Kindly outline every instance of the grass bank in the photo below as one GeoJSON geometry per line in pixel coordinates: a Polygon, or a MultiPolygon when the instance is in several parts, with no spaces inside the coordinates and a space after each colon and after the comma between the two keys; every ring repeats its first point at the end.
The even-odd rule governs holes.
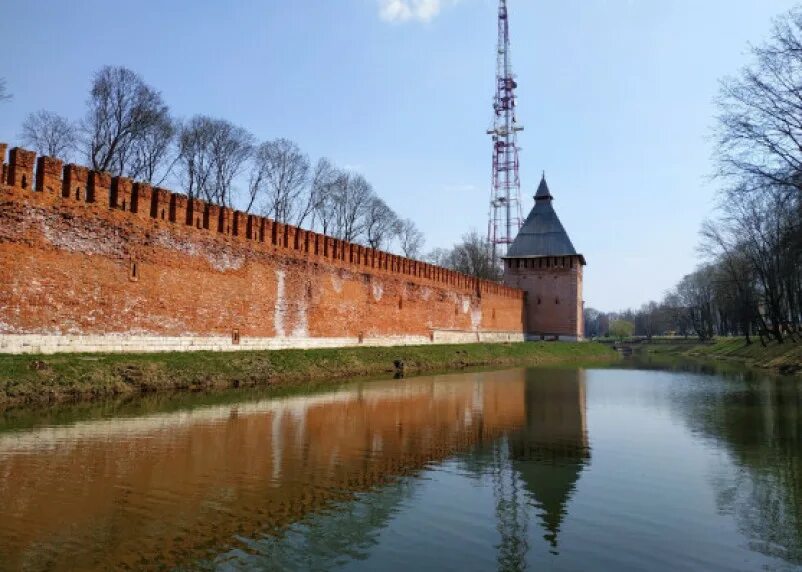
{"type": "Polygon", "coordinates": [[[608,347],[593,343],[522,343],[518,344],[478,344],[431,346],[297,350],[222,353],[212,352],[149,354],[68,354],[42,356],[20,356],[0,355],[0,407],[44,404],[97,399],[164,391],[206,391],[216,389],[284,385],[288,387],[327,380],[338,381],[349,378],[392,374],[400,370],[407,374],[487,366],[507,366],[611,361],[618,356],[608,347]]]}
{"type": "Polygon", "coordinates": [[[741,337],[718,338],[710,343],[695,343],[679,342],[673,343],[667,340],[661,340],[655,343],[645,346],[645,352],[656,355],[679,355],[689,357],[738,362],[748,366],[769,369],[785,374],[802,374],[802,343],[787,342],[782,345],[772,341],[764,347],[755,339],[751,345],[746,345],[745,339],[741,337]]]}

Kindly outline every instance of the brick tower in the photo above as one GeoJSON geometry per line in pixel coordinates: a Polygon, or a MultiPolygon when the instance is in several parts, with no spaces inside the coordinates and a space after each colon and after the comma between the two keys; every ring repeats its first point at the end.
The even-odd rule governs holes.
{"type": "Polygon", "coordinates": [[[504,258],[504,281],[506,285],[522,289],[526,292],[525,317],[525,326],[528,339],[551,339],[578,340],[583,338],[583,305],[582,290],[583,268],[586,263],[584,256],[577,253],[553,207],[553,199],[544,176],[535,195],[535,204],[504,258]]]}

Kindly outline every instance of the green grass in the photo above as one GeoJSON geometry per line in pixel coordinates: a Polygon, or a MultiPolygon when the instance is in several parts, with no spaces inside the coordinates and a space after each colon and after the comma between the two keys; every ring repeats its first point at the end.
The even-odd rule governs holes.
{"type": "Polygon", "coordinates": [[[651,354],[680,355],[698,358],[733,361],[739,362],[756,367],[776,370],[785,373],[802,373],[802,343],[786,341],[783,345],[772,341],[763,348],[758,339],[753,339],[752,345],[746,345],[745,338],[741,337],[722,337],[708,343],[697,343],[689,345],[685,343],[663,343],[646,346],[646,351],[651,354]]]}
{"type": "Polygon", "coordinates": [[[144,354],[64,354],[48,356],[20,356],[0,355],[0,407],[88,400],[164,391],[204,391],[227,388],[284,386],[288,387],[367,376],[394,374],[396,361],[403,361],[405,373],[460,369],[470,367],[573,363],[612,360],[617,356],[609,347],[593,343],[521,343],[517,344],[480,344],[366,348],[297,350],[222,353],[210,352],[144,354]]]}

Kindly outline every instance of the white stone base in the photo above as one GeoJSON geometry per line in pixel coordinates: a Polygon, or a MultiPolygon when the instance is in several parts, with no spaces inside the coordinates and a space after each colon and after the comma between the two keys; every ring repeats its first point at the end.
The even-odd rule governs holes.
{"type": "Polygon", "coordinates": [[[0,354],[110,353],[140,353],[206,351],[238,351],[357,347],[361,346],[382,347],[413,345],[476,343],[499,343],[524,342],[524,335],[519,332],[479,332],[434,330],[431,335],[410,335],[365,337],[362,342],[356,337],[321,338],[309,337],[293,337],[265,338],[241,337],[238,345],[234,344],[230,336],[186,336],[172,337],[118,334],[98,335],[50,335],[28,334],[0,334],[0,354]]]}
{"type": "Polygon", "coordinates": [[[525,337],[525,341],[556,341],[577,342],[584,341],[584,337],[573,336],[569,335],[545,334],[527,334],[523,337],[525,337]],[[541,340],[542,335],[546,340],[541,340]]]}

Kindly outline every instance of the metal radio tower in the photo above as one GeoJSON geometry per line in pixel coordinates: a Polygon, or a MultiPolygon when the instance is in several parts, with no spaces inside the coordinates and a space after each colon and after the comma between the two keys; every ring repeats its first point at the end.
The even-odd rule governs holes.
{"type": "Polygon", "coordinates": [[[513,73],[510,58],[509,20],[506,0],[500,0],[498,14],[498,37],[496,83],[496,92],[493,105],[495,114],[492,128],[486,132],[492,136],[493,148],[493,169],[488,232],[488,240],[491,245],[494,263],[504,255],[520,229],[522,222],[517,135],[524,128],[517,123],[515,90],[517,86],[516,77],[513,73]]]}

